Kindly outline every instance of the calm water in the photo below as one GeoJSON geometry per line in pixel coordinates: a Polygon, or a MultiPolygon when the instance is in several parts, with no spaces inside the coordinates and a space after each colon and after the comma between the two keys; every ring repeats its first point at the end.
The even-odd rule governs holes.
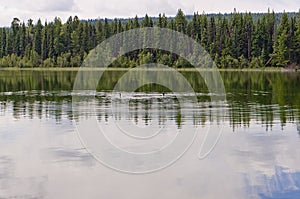
{"type": "MultiPolygon", "coordinates": [[[[0,198],[123,198],[128,199],[143,198],[181,198],[300,198],[300,73],[260,72],[221,72],[226,90],[227,101],[217,107],[212,105],[205,85],[200,76],[193,72],[182,72],[197,93],[197,105],[189,100],[189,93],[176,95],[165,88],[155,85],[148,85],[141,88],[135,93],[120,93],[116,96],[111,90],[124,72],[111,71],[105,72],[99,84],[94,102],[95,112],[85,108],[78,115],[72,111],[72,89],[77,72],[25,71],[0,71],[0,198]],[[188,129],[197,129],[197,136],[191,147],[177,162],[166,168],[153,173],[138,175],[128,174],[115,171],[98,162],[83,146],[77,133],[75,123],[85,120],[93,116],[97,118],[99,126],[107,132],[110,139],[117,145],[127,150],[135,150],[146,151],[160,146],[175,136],[173,132],[188,129]],[[117,122],[122,122],[145,129],[152,124],[165,127],[161,135],[149,147],[142,142],[138,144],[119,135],[113,126],[117,122]],[[197,157],[202,142],[208,129],[218,126],[223,126],[222,134],[217,144],[209,155],[202,160],[197,157]],[[111,111],[112,103],[119,108],[111,111]],[[223,110],[225,114],[219,115],[219,110],[223,110]]],[[[90,105],[90,101],[82,101],[79,106],[86,107],[90,105]]],[[[141,167],[146,166],[139,161],[141,167]]],[[[113,156],[116,160],[121,157],[113,156]]]]}

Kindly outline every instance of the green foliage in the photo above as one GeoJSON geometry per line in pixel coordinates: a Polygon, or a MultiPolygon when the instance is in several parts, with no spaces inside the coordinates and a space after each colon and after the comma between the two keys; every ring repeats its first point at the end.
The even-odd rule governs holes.
{"type": "Polygon", "coordinates": [[[143,51],[140,55],[139,53],[139,61],[138,61],[140,65],[146,64],[150,64],[153,63],[153,57],[151,53],[149,52],[145,53],[143,51]]]}
{"type": "Polygon", "coordinates": [[[281,23],[277,32],[277,38],[274,45],[274,52],[271,56],[273,60],[272,61],[273,65],[280,67],[284,67],[285,66],[289,63],[289,56],[288,52],[289,44],[289,40],[290,26],[288,16],[286,13],[283,14],[281,23]]]}
{"type": "MultiPolygon", "coordinates": [[[[194,13],[194,16],[186,16],[180,8],[177,14],[174,18],[167,18],[164,14],[160,14],[157,18],[150,17],[146,14],[143,18],[136,17],[132,19],[116,19],[112,20],[108,19],[93,21],[80,21],[77,16],[71,17],[64,24],[59,18],[55,18],[53,22],[43,24],[39,19],[35,25],[30,18],[27,23],[21,22],[18,18],[14,18],[10,28],[0,28],[0,67],[79,67],[89,51],[108,38],[123,31],[135,28],[148,27],[154,27],[167,28],[181,32],[191,37],[201,44],[208,52],[215,61],[218,67],[223,68],[252,68],[269,66],[286,67],[290,65],[300,65],[300,12],[298,16],[285,13],[280,13],[276,14],[269,11],[265,14],[237,13],[235,10],[232,14],[222,15],[210,15],[194,13]]],[[[192,67],[189,63],[179,55],[175,55],[170,53],[152,49],[144,49],[128,53],[118,58],[111,66],[114,67],[134,67],[140,64],[146,64],[155,62],[175,67],[192,67]]],[[[171,42],[168,44],[171,49],[182,48],[183,44],[171,42]]],[[[150,38],[144,37],[145,41],[150,38]]]]}
{"type": "Polygon", "coordinates": [[[45,67],[54,67],[55,65],[55,63],[53,59],[51,58],[46,58],[48,59],[44,60],[43,65],[45,67]]]}

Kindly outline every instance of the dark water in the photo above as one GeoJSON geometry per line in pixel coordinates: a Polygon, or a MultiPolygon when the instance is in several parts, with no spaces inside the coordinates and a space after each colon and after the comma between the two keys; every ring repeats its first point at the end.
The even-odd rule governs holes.
{"type": "MultiPolygon", "coordinates": [[[[73,84],[77,73],[65,71],[0,71],[0,198],[203,198],[300,198],[300,73],[260,72],[221,72],[226,92],[226,102],[217,107],[213,105],[204,82],[195,72],[181,72],[196,92],[198,105],[189,100],[189,93],[177,95],[158,85],[147,85],[139,89],[134,93],[120,93],[116,96],[111,92],[118,80],[125,72],[110,71],[105,72],[98,86],[94,102],[95,112],[85,109],[78,114],[72,110],[72,94],[73,84]],[[197,137],[189,150],[176,162],[169,167],[150,174],[134,175],[115,171],[98,162],[85,148],[80,141],[76,129],[76,121],[85,120],[93,116],[97,117],[100,126],[107,132],[114,143],[128,150],[138,149],[148,151],[148,146],[127,141],[117,134],[113,126],[114,122],[119,121],[144,128],[153,124],[157,126],[167,126],[161,138],[152,143],[152,147],[157,147],[164,142],[174,137],[173,131],[188,129],[198,129],[197,137]],[[209,155],[203,159],[199,159],[197,155],[206,131],[215,126],[223,126],[220,139],[209,155]],[[112,101],[118,109],[112,111],[112,101]],[[225,114],[219,115],[219,110],[224,110],[225,114]]],[[[79,105],[85,108],[91,103],[83,100],[79,105]]]]}

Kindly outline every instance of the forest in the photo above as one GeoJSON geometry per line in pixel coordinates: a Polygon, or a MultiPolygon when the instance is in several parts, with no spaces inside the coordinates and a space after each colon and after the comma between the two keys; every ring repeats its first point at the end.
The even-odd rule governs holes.
{"type": "MultiPolygon", "coordinates": [[[[262,14],[240,13],[235,10],[230,14],[218,14],[212,15],[195,13],[191,16],[186,16],[180,8],[175,17],[166,17],[164,13],[152,18],[146,14],[143,18],[114,19],[80,20],[77,16],[69,18],[64,24],[58,16],[51,22],[42,23],[39,19],[35,24],[31,18],[26,23],[17,18],[13,19],[10,27],[0,27],[0,67],[79,67],[90,51],[107,38],[124,31],[136,28],[149,27],[155,27],[166,28],[181,32],[191,37],[202,45],[212,57],[219,68],[251,68],[274,67],[298,68],[300,64],[300,13],[279,13],[269,12],[262,14]]],[[[142,49],[121,57],[114,62],[110,67],[134,67],[138,65],[155,62],[178,68],[193,67],[186,60],[171,53],[157,50],[142,49]]]]}

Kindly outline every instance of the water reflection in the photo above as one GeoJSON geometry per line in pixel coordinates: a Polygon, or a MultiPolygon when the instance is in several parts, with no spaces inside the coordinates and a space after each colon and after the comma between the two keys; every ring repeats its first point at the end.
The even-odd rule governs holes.
{"type": "Polygon", "coordinates": [[[121,96],[112,96],[111,90],[123,72],[106,72],[103,77],[105,82],[100,85],[94,101],[83,101],[79,106],[84,107],[90,103],[96,106],[96,112],[84,108],[80,115],[74,115],[72,111],[72,84],[75,78],[76,72],[8,71],[0,71],[0,198],[173,198],[298,198],[300,187],[300,137],[299,123],[300,119],[300,95],[299,91],[300,73],[253,73],[223,72],[222,74],[227,93],[227,101],[220,107],[211,106],[210,97],[202,81],[190,72],[182,72],[197,91],[199,103],[195,106],[189,102],[188,93],[180,96],[186,102],[180,105],[175,95],[156,85],[149,85],[140,89],[138,93],[121,93],[121,96]],[[111,120],[124,120],[143,127],[153,124],[162,125],[167,124],[178,129],[185,127],[199,128],[198,136],[190,150],[175,164],[164,170],[148,175],[129,175],[115,172],[98,163],[82,146],[77,136],[73,121],[88,118],[95,114],[101,125],[108,125],[111,120]],[[196,156],[208,126],[213,123],[224,124],[223,135],[213,152],[201,162],[196,156]],[[111,107],[112,101],[119,108],[113,113],[111,107]],[[225,115],[219,115],[219,110],[225,110],[225,115]]]}
{"type": "MultiPolygon", "coordinates": [[[[198,93],[198,98],[199,102],[196,107],[191,104],[185,94],[179,95],[170,93],[163,95],[160,93],[148,94],[150,93],[139,93],[135,94],[129,93],[123,93],[121,98],[112,98],[111,93],[103,92],[96,93],[95,103],[97,115],[99,121],[106,121],[113,115],[114,119],[121,120],[132,120],[137,124],[148,125],[152,120],[156,120],[160,125],[164,125],[167,119],[173,120],[178,127],[191,122],[195,126],[204,125],[216,121],[223,122],[228,120],[234,131],[238,128],[250,128],[252,123],[257,123],[264,127],[266,131],[272,131],[272,127],[279,122],[283,130],[287,123],[296,123],[300,117],[298,106],[293,104],[281,106],[278,104],[261,104],[254,102],[230,101],[233,97],[229,95],[229,100],[220,107],[211,106],[211,102],[205,100],[209,95],[202,93],[198,93]],[[122,107],[129,110],[128,114],[116,113],[112,113],[112,102],[114,106],[122,107]],[[184,104],[179,104],[177,97],[183,98],[187,102],[184,104]],[[217,116],[220,109],[225,110],[226,114],[221,116],[217,116]]],[[[72,95],[70,91],[51,92],[39,91],[24,91],[20,92],[6,92],[0,93],[0,112],[5,112],[6,108],[11,110],[15,119],[22,117],[27,117],[32,119],[36,117],[40,119],[47,118],[55,118],[57,122],[61,121],[62,117],[66,117],[71,121],[78,118],[78,115],[73,115],[72,108],[72,95]]],[[[86,117],[91,116],[92,112],[81,112],[86,117]]],[[[87,102],[82,102],[81,107],[87,106],[87,102]]]]}
{"type": "Polygon", "coordinates": [[[262,180],[262,185],[249,187],[249,192],[254,195],[253,193],[255,193],[263,199],[274,198],[283,198],[294,199],[299,198],[300,192],[299,188],[300,186],[300,172],[297,172],[289,171],[289,168],[279,167],[275,167],[275,174],[271,176],[264,176],[264,180],[262,180]]]}
{"type": "MultiPolygon", "coordinates": [[[[258,72],[221,72],[227,93],[228,107],[223,107],[229,109],[228,116],[229,120],[233,128],[245,126],[249,126],[251,120],[260,121],[268,129],[272,128],[273,122],[280,120],[282,126],[291,121],[295,121],[300,119],[299,108],[300,110],[300,93],[298,87],[300,80],[300,73],[258,72]]],[[[5,107],[4,103],[13,102],[13,106],[17,116],[22,115],[22,111],[27,107],[29,114],[34,105],[38,112],[40,106],[40,111],[44,108],[48,110],[49,103],[57,104],[55,113],[51,112],[59,120],[60,115],[67,115],[71,117],[70,112],[60,114],[62,104],[71,101],[71,92],[76,75],[76,71],[62,71],[58,72],[52,71],[1,71],[0,76],[0,96],[1,108],[5,107]]],[[[201,103],[201,111],[195,119],[196,123],[203,124],[210,119],[210,97],[205,84],[198,73],[185,71],[187,72],[181,72],[187,79],[198,94],[198,99],[201,103]]],[[[106,71],[103,76],[98,87],[98,91],[109,91],[113,89],[117,81],[126,71],[106,71]]],[[[158,85],[147,85],[137,90],[144,93],[152,92],[168,93],[168,90],[158,85]]],[[[151,100],[136,99],[135,105],[139,106],[143,103],[147,103],[149,107],[154,102],[151,100]]],[[[103,98],[104,93],[98,93],[99,106],[103,105],[107,99],[103,98]]],[[[166,99],[174,100],[170,96],[166,99]]]]}

